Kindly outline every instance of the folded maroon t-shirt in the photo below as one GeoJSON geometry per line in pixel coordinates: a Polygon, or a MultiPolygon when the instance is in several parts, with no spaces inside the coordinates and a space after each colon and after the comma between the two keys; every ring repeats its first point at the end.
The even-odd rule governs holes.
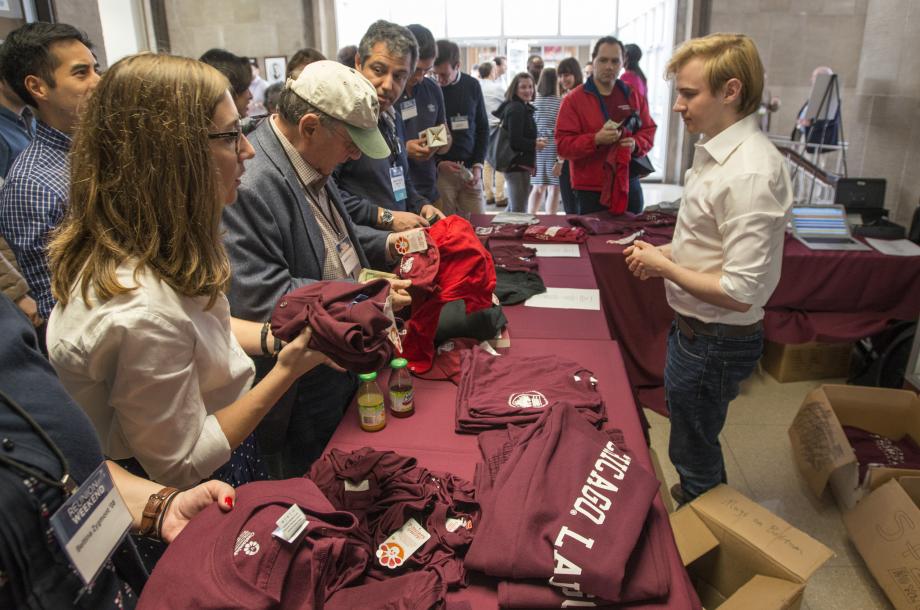
{"type": "Polygon", "coordinates": [[[624,586],[630,559],[643,531],[658,484],[657,480],[623,451],[603,432],[596,430],[573,406],[561,404],[545,409],[540,419],[518,435],[513,432],[509,435],[514,444],[509,458],[500,468],[490,491],[480,497],[483,514],[479,529],[466,557],[466,566],[493,576],[517,579],[553,579],[558,586],[581,591],[607,600],[620,601],[627,590],[624,586]]]}
{"type": "Polygon", "coordinates": [[[500,244],[498,245],[492,244],[490,250],[496,268],[502,268],[511,271],[528,271],[535,272],[538,267],[538,261],[536,255],[536,249],[517,244],[500,244]]]}
{"type": "Polygon", "coordinates": [[[905,434],[901,439],[896,440],[852,426],[843,426],[844,431],[856,455],[859,473],[859,482],[863,481],[868,470],[869,465],[874,464],[895,468],[914,469],[920,469],[920,448],[911,436],[905,434]]]}
{"type": "Polygon", "coordinates": [[[392,359],[393,346],[388,336],[392,321],[384,311],[391,284],[386,280],[380,279],[362,284],[339,281],[320,281],[303,286],[283,296],[276,305],[272,315],[271,326],[273,335],[284,341],[292,341],[308,324],[313,332],[308,347],[321,351],[342,367],[353,372],[378,371],[392,359]]]}
{"type": "Polygon", "coordinates": [[[584,243],[587,239],[587,234],[584,229],[577,227],[560,227],[530,226],[525,230],[523,238],[526,240],[533,239],[550,242],[575,243],[584,243]]]}
{"type": "Polygon", "coordinates": [[[461,373],[456,402],[456,431],[474,433],[511,424],[521,424],[536,421],[544,409],[553,404],[566,403],[575,406],[595,425],[605,420],[604,403],[592,373],[574,361],[551,355],[521,356],[494,356],[478,347],[460,353],[461,373]]]}
{"type": "Polygon", "coordinates": [[[388,451],[377,451],[368,447],[350,453],[334,449],[311,467],[309,476],[326,495],[334,507],[353,513],[359,520],[358,535],[372,556],[368,572],[373,578],[387,578],[404,573],[408,570],[427,569],[437,572],[447,587],[466,585],[463,557],[480,519],[480,510],[472,484],[450,473],[433,472],[416,465],[416,459],[388,451]],[[380,565],[374,554],[381,543],[406,523],[412,517],[432,536],[421,547],[405,560],[404,565],[394,570],[380,565]]]}
{"type": "Polygon", "coordinates": [[[479,340],[461,337],[447,340],[440,344],[436,350],[431,369],[423,373],[412,371],[413,375],[423,379],[449,381],[456,385],[458,384],[461,372],[460,363],[460,355],[463,351],[467,351],[480,344],[479,340]]]}
{"type": "Polygon", "coordinates": [[[250,483],[237,488],[234,509],[225,513],[214,503],[201,511],[169,546],[150,577],[138,605],[141,610],[188,608],[211,609],[240,608],[263,609],[307,609],[320,607],[333,593],[361,579],[370,558],[368,550],[352,537],[359,524],[352,514],[335,510],[313,482],[304,478],[250,483]],[[294,504],[300,507],[309,523],[293,542],[286,542],[272,535],[278,519],[294,504]]]}

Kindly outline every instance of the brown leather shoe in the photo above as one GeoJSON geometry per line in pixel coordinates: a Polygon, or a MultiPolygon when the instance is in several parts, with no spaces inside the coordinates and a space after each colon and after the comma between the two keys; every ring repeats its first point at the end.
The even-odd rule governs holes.
{"type": "Polygon", "coordinates": [[[670,493],[672,497],[679,507],[688,502],[687,498],[684,491],[681,486],[679,482],[670,487],[670,493]]]}

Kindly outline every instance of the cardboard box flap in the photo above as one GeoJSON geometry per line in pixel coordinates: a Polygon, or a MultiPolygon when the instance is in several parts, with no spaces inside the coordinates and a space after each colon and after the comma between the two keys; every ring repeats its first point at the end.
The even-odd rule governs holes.
{"type": "Polygon", "coordinates": [[[833,555],[832,551],[822,544],[784,521],[756,503],[726,485],[720,485],[694,500],[690,505],[706,521],[712,521],[737,538],[758,551],[775,566],[780,574],[787,574],[790,580],[803,583],[824,563],[833,555]]]}
{"type": "MultiPolygon", "coordinates": [[[[891,480],[864,498],[851,510],[844,513],[843,518],[848,534],[873,575],[896,609],[920,609],[920,541],[917,530],[920,525],[920,514],[916,502],[898,480],[891,480]]],[[[902,480],[911,490],[911,494],[918,494],[920,479],[906,477],[902,480]]]]}
{"type": "Polygon", "coordinates": [[[689,505],[685,505],[669,515],[672,529],[676,543],[683,565],[687,566],[718,546],[718,541],[689,505]]]}
{"type": "Polygon", "coordinates": [[[796,600],[804,594],[804,585],[786,580],[756,575],[740,588],[719,607],[720,610],[749,610],[753,608],[764,610],[781,610],[792,607],[796,600]]]}
{"type": "Polygon", "coordinates": [[[917,507],[920,507],[920,477],[916,476],[902,476],[898,478],[898,482],[917,507]]]}
{"type": "Polygon", "coordinates": [[[820,497],[824,490],[832,473],[838,468],[856,460],[855,455],[835,414],[820,387],[807,395],[789,430],[789,435],[794,456],[799,468],[809,487],[815,495],[820,497]]]}
{"type": "Polygon", "coordinates": [[[832,406],[841,425],[854,426],[899,441],[906,433],[920,443],[920,398],[912,391],[860,386],[836,385],[826,385],[819,388],[825,399],[832,406]]]}

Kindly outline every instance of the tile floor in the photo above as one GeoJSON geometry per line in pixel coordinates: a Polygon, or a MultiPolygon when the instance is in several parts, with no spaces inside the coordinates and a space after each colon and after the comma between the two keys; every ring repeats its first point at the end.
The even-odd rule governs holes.
{"type": "MultiPolygon", "coordinates": [[[[743,385],[741,395],[731,404],[721,440],[726,461],[729,484],[777,515],[829,547],[836,555],[817,571],[808,583],[802,608],[810,610],[841,609],[865,610],[891,608],[889,603],[848,538],[837,507],[829,492],[819,500],[807,489],[793,461],[787,430],[807,392],[821,383],[843,383],[843,380],[810,381],[781,384],[764,372],[757,372],[743,385]]],[[[668,488],[679,480],[667,457],[669,423],[667,419],[646,409],[651,426],[652,445],[661,459],[663,472],[668,488]]]]}

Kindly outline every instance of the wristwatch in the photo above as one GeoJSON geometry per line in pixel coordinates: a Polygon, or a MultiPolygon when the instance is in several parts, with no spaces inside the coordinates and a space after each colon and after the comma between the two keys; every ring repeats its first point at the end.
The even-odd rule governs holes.
{"type": "Polygon", "coordinates": [[[394,221],[394,217],[392,213],[389,209],[385,208],[381,208],[382,212],[381,211],[380,223],[383,228],[391,228],[394,221]]]}

